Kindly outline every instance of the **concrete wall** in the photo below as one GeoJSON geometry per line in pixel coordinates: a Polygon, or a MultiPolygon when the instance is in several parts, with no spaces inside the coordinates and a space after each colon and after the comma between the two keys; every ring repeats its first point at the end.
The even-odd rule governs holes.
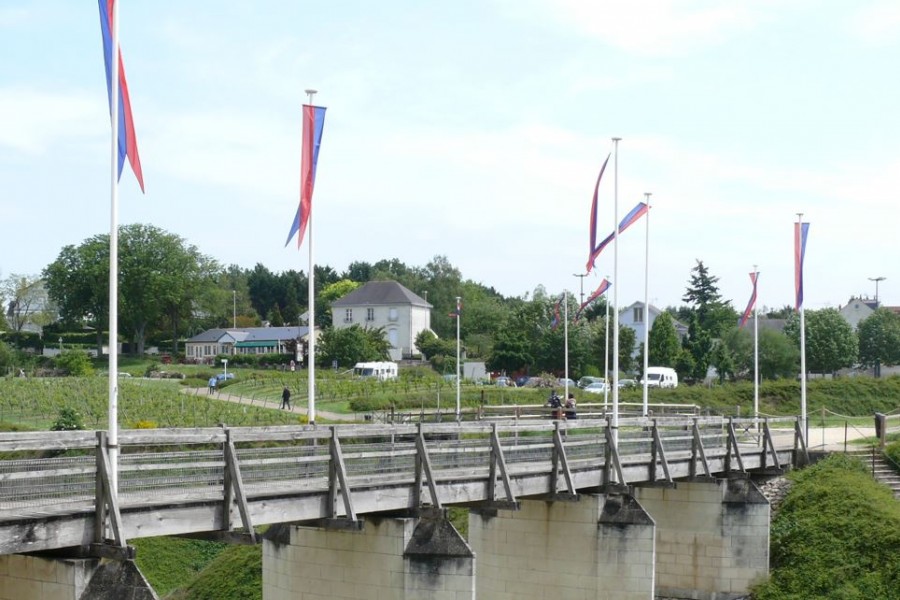
{"type": "Polygon", "coordinates": [[[657,591],[659,595],[700,600],[720,600],[741,597],[749,591],[749,585],[768,576],[769,554],[769,503],[751,480],[718,480],[708,483],[693,483],[679,482],[676,489],[650,488],[637,488],[635,495],[645,509],[652,514],[657,524],[656,565],[657,591]]]}
{"type": "Polygon", "coordinates": [[[519,511],[493,511],[471,512],[469,522],[469,542],[477,557],[477,597],[491,600],[564,599],[606,599],[651,600],[653,596],[654,543],[655,535],[653,520],[632,499],[610,498],[600,495],[581,495],[578,502],[550,502],[523,500],[519,511]]]}
{"type": "Polygon", "coordinates": [[[102,561],[98,559],[61,559],[22,555],[1,555],[0,560],[0,600],[118,600],[126,598],[130,600],[159,600],[153,591],[133,562],[102,561]]]}
{"type": "Polygon", "coordinates": [[[312,527],[291,526],[286,537],[280,540],[265,540],[263,546],[263,599],[268,600],[326,600],[334,598],[368,600],[473,600],[475,591],[474,574],[474,555],[456,531],[448,534],[449,521],[406,518],[366,519],[363,531],[328,530],[312,527]]]}

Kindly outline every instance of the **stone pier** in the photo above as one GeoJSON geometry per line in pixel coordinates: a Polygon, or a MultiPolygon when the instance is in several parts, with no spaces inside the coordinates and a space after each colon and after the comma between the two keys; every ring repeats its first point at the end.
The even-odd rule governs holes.
{"type": "Polygon", "coordinates": [[[472,550],[439,510],[434,514],[417,518],[367,517],[361,530],[324,528],[289,525],[278,526],[263,542],[263,599],[268,600],[326,600],[334,598],[368,600],[475,600],[475,564],[472,550]]]}
{"type": "Polygon", "coordinates": [[[0,600],[120,600],[124,598],[131,600],[158,600],[158,597],[146,581],[133,561],[118,561],[95,559],[58,558],[15,554],[11,555],[0,555],[0,600]]]}

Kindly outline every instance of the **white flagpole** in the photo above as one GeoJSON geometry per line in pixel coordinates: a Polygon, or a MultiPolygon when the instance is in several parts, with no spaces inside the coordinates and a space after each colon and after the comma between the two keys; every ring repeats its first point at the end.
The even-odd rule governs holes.
{"type": "MultiPolygon", "coordinates": [[[[609,297],[608,293],[605,299],[605,325],[604,366],[604,378],[605,382],[604,395],[604,415],[606,412],[608,407],[609,385],[610,387],[609,376],[609,297]]],[[[609,275],[605,277],[609,282],[609,275]]]]}
{"type": "Polygon", "coordinates": [[[118,343],[118,177],[119,109],[119,77],[118,2],[112,2],[111,93],[111,186],[110,249],[109,292],[109,346],[108,407],[108,456],[110,463],[110,485],[113,496],[117,496],[118,436],[118,343]]]}
{"type": "MultiPolygon", "coordinates": [[[[619,372],[619,318],[618,295],[618,285],[614,288],[613,333],[613,372],[614,386],[612,392],[613,400],[611,424],[613,447],[618,449],[619,398],[618,376],[619,372]]],[[[613,280],[618,284],[618,246],[619,230],[618,207],[618,144],[621,138],[615,137],[611,139],[615,144],[614,211],[614,259],[613,280]]]]}
{"type": "MultiPolygon", "coordinates": [[[[800,326],[800,349],[801,371],[801,404],[800,427],[805,445],[807,441],[807,382],[806,363],[805,340],[805,318],[803,302],[801,301],[799,308],[800,326]]],[[[797,213],[798,217],[798,231],[800,247],[795,249],[795,252],[800,251],[802,256],[803,248],[802,213],[797,213]]],[[[798,266],[802,282],[803,269],[802,258],[798,266]]]]}
{"type": "Polygon", "coordinates": [[[568,338],[568,293],[566,289],[564,292],[564,370],[565,374],[564,393],[564,403],[568,398],[569,388],[568,384],[569,376],[569,361],[568,338]]]}
{"type": "MultiPolygon", "coordinates": [[[[759,349],[758,326],[758,293],[756,293],[754,301],[754,399],[754,425],[757,432],[759,428],[759,383],[760,379],[759,372],[759,349]]],[[[758,279],[759,273],[757,269],[757,265],[754,265],[754,293],[758,291],[758,279]]]]}
{"type": "Polygon", "coordinates": [[[460,373],[460,362],[461,358],[460,347],[460,341],[461,301],[461,297],[456,297],[456,421],[459,423],[461,419],[461,402],[460,373]]]}
{"type": "MultiPolygon", "coordinates": [[[[308,255],[308,305],[309,309],[308,324],[308,423],[314,426],[316,421],[315,398],[315,306],[314,269],[313,216],[312,203],[310,198],[309,212],[307,225],[308,255]]],[[[304,91],[308,95],[310,107],[314,105],[314,96],[318,91],[310,88],[304,91]]],[[[309,151],[314,153],[314,148],[310,146],[309,151]]],[[[313,155],[307,159],[312,163],[313,155]]],[[[304,113],[303,120],[307,119],[304,113]]],[[[316,120],[313,119],[313,127],[316,120]]]]}
{"type": "Polygon", "coordinates": [[[645,217],[645,283],[644,310],[644,337],[643,342],[644,346],[643,359],[643,390],[642,394],[643,402],[642,412],[643,416],[648,416],[648,379],[646,375],[648,370],[649,360],[649,336],[650,320],[649,297],[649,235],[650,199],[651,193],[645,193],[645,201],[647,205],[647,213],[645,217]]]}

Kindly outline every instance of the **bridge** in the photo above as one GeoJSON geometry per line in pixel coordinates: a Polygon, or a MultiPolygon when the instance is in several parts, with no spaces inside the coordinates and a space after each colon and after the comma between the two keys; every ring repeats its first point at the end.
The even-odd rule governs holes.
{"type": "MultiPolygon", "coordinates": [[[[657,528],[673,505],[713,496],[717,507],[744,502],[765,505],[764,566],[753,568],[764,573],[768,567],[768,506],[750,480],[752,474],[774,474],[808,460],[797,419],[747,419],[675,416],[620,419],[616,429],[606,419],[508,421],[417,424],[127,430],[119,432],[118,491],[113,493],[106,431],[0,433],[0,510],[0,557],[47,550],[84,558],[133,558],[128,539],[165,535],[191,535],[251,543],[258,542],[257,526],[283,524],[271,528],[266,567],[274,573],[266,586],[266,598],[296,597],[297,580],[278,574],[283,548],[296,546],[299,535],[349,535],[358,541],[363,531],[384,529],[384,519],[413,519],[415,532],[426,526],[433,533],[447,529],[441,512],[450,505],[470,508],[470,534],[491,546],[505,520],[520,530],[519,518],[553,521],[553,506],[592,507],[594,524],[586,533],[596,539],[598,522],[613,528],[657,528]]],[[[473,566],[462,588],[487,586],[478,594],[488,598],[529,597],[488,592],[504,576],[493,574],[487,548],[469,548],[470,562],[479,556],[478,579],[473,566]]],[[[641,591],[636,595],[610,593],[601,597],[642,597],[647,584],[660,588],[658,560],[668,552],[675,563],[681,550],[659,548],[654,534],[650,546],[650,578],[633,577],[628,585],[641,591]]],[[[423,555],[453,555],[456,566],[466,552],[431,548],[417,554],[406,547],[401,553],[406,564],[423,555]]],[[[634,552],[634,543],[618,540],[620,557],[634,552]]],[[[726,598],[721,589],[711,591],[708,598],[726,598]]],[[[738,545],[730,532],[726,545],[738,545]]],[[[460,539],[450,548],[467,546],[460,539]]]]}

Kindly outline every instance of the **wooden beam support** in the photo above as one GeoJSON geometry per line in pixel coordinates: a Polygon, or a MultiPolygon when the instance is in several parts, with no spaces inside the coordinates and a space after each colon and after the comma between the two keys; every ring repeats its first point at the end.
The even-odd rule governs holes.
{"type": "Polygon", "coordinates": [[[698,477],[696,470],[696,462],[698,458],[702,461],[704,472],[704,477],[708,479],[712,477],[710,468],[700,434],[697,420],[695,417],[692,427],[692,457],[690,465],[690,478],[695,479],[698,477]]]}
{"type": "Polygon", "coordinates": [[[794,451],[796,466],[803,466],[808,465],[810,461],[805,438],[801,429],[801,420],[799,419],[795,422],[794,451]]]}
{"type": "Polygon", "coordinates": [[[224,445],[226,481],[226,487],[225,492],[226,504],[224,508],[223,521],[226,525],[227,530],[231,530],[230,514],[233,498],[237,500],[238,507],[244,529],[254,542],[256,542],[256,535],[250,515],[247,499],[244,487],[237,455],[231,436],[231,430],[226,428],[226,441],[224,445]]]}
{"type": "Polygon", "coordinates": [[[665,485],[669,485],[673,484],[673,480],[671,476],[667,459],[664,447],[662,443],[658,428],[657,420],[653,419],[652,433],[653,439],[651,449],[650,479],[653,484],[657,483],[658,479],[656,475],[657,462],[660,461],[663,472],[665,485]]]}
{"type": "Polygon", "coordinates": [[[561,463],[563,474],[566,481],[567,490],[570,495],[576,492],[572,475],[569,466],[560,430],[560,422],[556,420],[553,436],[553,471],[551,475],[551,488],[550,493],[554,495],[559,494],[558,483],[558,465],[561,463]]]}
{"type": "MultiPolygon", "coordinates": [[[[513,492],[505,458],[497,431],[496,423],[493,423],[491,433],[491,458],[492,472],[496,472],[496,468],[499,468],[500,475],[503,483],[506,494],[506,501],[512,503],[516,503],[516,499],[513,492]]],[[[493,489],[497,482],[493,477],[489,483],[490,489],[493,489]]]]}
{"type": "Polygon", "coordinates": [[[765,419],[763,423],[763,436],[764,446],[761,459],[763,469],[767,469],[767,455],[770,451],[774,468],[778,470],[782,470],[778,455],[774,445],[774,441],[768,424],[768,419],[765,419]]]}
{"type": "Polygon", "coordinates": [[[357,518],[352,502],[351,492],[346,471],[346,467],[337,433],[337,428],[332,426],[331,447],[331,451],[329,496],[332,501],[330,508],[332,513],[331,517],[336,518],[334,503],[336,496],[335,489],[339,482],[345,511],[345,518],[355,522],[357,518]]]}
{"type": "Polygon", "coordinates": [[[439,498],[428,451],[424,435],[423,424],[419,422],[416,440],[417,455],[416,456],[416,495],[418,500],[417,507],[421,507],[421,498],[420,498],[423,473],[426,479],[430,494],[433,508],[438,509],[443,508],[439,498]]]}
{"type": "Polygon", "coordinates": [[[725,459],[726,463],[726,471],[730,473],[733,470],[732,465],[732,448],[734,452],[733,456],[737,464],[738,470],[741,474],[745,474],[746,472],[741,454],[739,449],[734,426],[733,418],[729,416],[727,427],[727,451],[725,459]]]}
{"type": "Polygon", "coordinates": [[[604,469],[603,468],[604,478],[602,489],[618,491],[622,489],[627,489],[628,485],[625,479],[618,452],[618,450],[615,446],[613,438],[612,425],[608,422],[605,431],[606,443],[604,469]],[[612,480],[610,469],[615,469],[616,477],[615,481],[612,480]]]}
{"type": "Polygon", "coordinates": [[[116,495],[112,489],[110,481],[111,467],[107,453],[108,443],[106,431],[98,431],[97,464],[98,496],[96,500],[98,507],[95,528],[95,534],[99,534],[95,539],[95,543],[102,543],[104,539],[105,520],[108,520],[110,529],[116,546],[122,548],[127,544],[122,529],[122,521],[116,495]],[[99,506],[105,506],[104,510],[100,510],[99,506]]]}

